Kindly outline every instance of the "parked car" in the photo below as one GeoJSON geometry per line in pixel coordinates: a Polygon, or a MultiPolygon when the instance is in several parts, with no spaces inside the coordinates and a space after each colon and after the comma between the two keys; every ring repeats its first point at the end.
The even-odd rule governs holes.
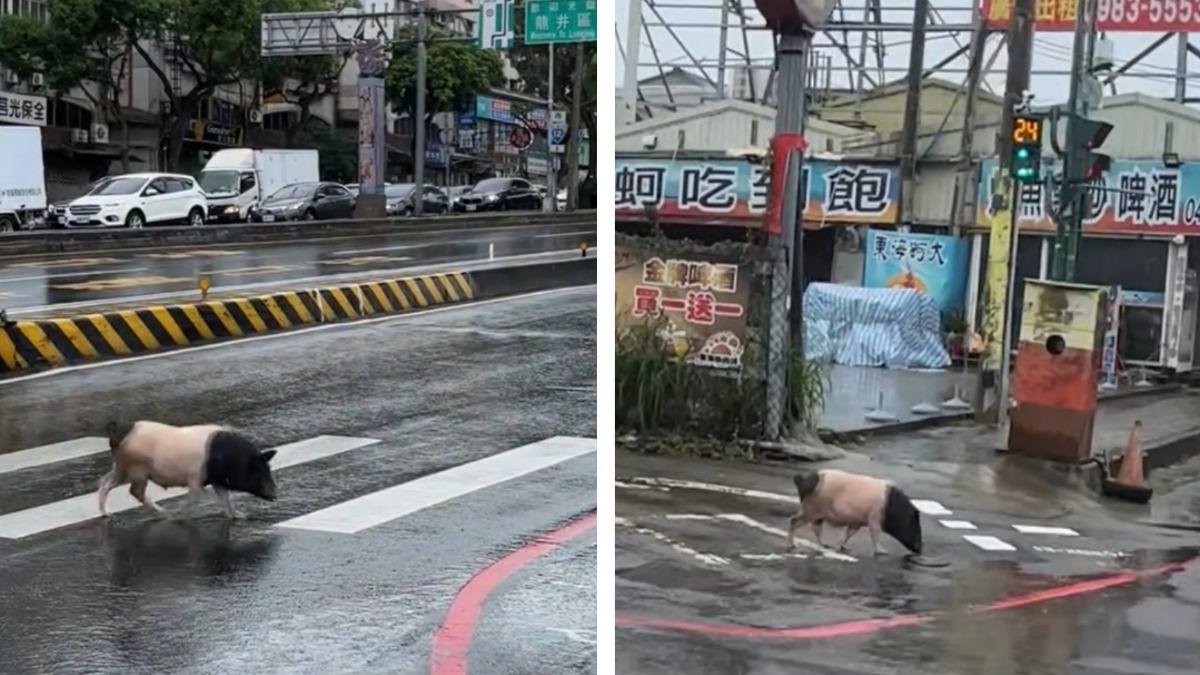
{"type": "MultiPolygon", "coordinates": [[[[387,185],[385,189],[388,216],[408,216],[414,214],[414,192],[415,184],[405,183],[406,184],[387,185]]],[[[449,198],[440,188],[430,185],[424,185],[423,213],[429,215],[439,215],[446,214],[449,210],[449,198]]]]}
{"type": "Polygon", "coordinates": [[[199,181],[209,200],[209,215],[213,221],[238,222],[247,220],[250,209],[261,204],[262,200],[284,186],[297,183],[319,181],[319,153],[315,150],[266,150],[243,148],[227,148],[214,153],[200,174],[199,181]]]}
{"type": "MultiPolygon", "coordinates": [[[[48,206],[45,219],[46,221],[46,226],[52,229],[68,227],[68,223],[67,210],[73,199],[69,199],[56,202],[48,206]]],[[[91,183],[82,194],[74,198],[91,195],[98,189],[112,180],[113,176],[105,176],[91,183]]]]}
{"type": "Polygon", "coordinates": [[[328,182],[308,182],[294,184],[283,187],[263,201],[262,205],[251,212],[251,219],[255,222],[274,222],[280,220],[315,220],[353,217],[357,199],[344,185],[328,182]]]}
{"type": "Polygon", "coordinates": [[[201,226],[206,222],[208,207],[207,197],[192,177],[178,174],[138,173],[115,176],[86,195],[72,201],[67,208],[66,223],[68,227],[92,225],[110,227],[124,226],[133,229],[139,229],[147,225],[182,221],[193,226],[201,226]]]}
{"type": "Polygon", "coordinates": [[[468,185],[464,186],[456,186],[445,189],[449,202],[450,209],[453,210],[461,197],[472,189],[472,186],[468,185]]]}
{"type": "Polygon", "coordinates": [[[541,208],[541,202],[537,191],[529,181],[519,178],[494,178],[481,181],[459,199],[454,206],[454,212],[496,211],[513,210],[537,210],[541,208]]]}

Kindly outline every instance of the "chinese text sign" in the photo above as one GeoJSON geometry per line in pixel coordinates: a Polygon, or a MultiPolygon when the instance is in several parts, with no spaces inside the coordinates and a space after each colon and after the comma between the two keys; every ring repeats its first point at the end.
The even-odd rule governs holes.
{"type": "MultiPolygon", "coordinates": [[[[1200,30],[1200,0],[1098,0],[1096,30],[1110,32],[1184,32],[1200,30]]],[[[1077,17],[1077,0],[1034,0],[1034,23],[1036,31],[1074,31],[1077,17]]],[[[1007,29],[1016,0],[982,0],[983,15],[989,27],[998,30],[1007,29]]]]}
{"type": "Polygon", "coordinates": [[[525,7],[525,44],[541,44],[583,42],[594,42],[597,38],[597,0],[527,0],[525,7]]]}
{"type": "Polygon", "coordinates": [[[969,246],[968,240],[947,236],[872,230],[868,234],[865,251],[864,286],[871,288],[909,288],[929,295],[943,312],[961,310],[964,303],[968,268],[969,246]]]}
{"type": "MultiPolygon", "coordinates": [[[[744,160],[718,158],[681,160],[618,157],[616,162],[615,206],[619,216],[642,218],[647,207],[655,209],[660,219],[726,224],[760,225],[766,212],[769,194],[769,176],[765,166],[744,160]]],[[[894,224],[898,214],[900,183],[897,165],[889,163],[845,163],[806,159],[801,172],[801,181],[806,187],[807,199],[804,215],[807,227],[819,227],[825,223],[863,223],[894,224]]]]}

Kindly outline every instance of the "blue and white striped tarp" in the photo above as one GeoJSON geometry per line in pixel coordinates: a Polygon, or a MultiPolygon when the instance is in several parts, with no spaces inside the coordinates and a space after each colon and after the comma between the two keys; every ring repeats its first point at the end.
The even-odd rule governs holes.
{"type": "Polygon", "coordinates": [[[854,366],[886,366],[890,368],[940,368],[950,365],[950,359],[942,340],[940,314],[936,303],[927,295],[908,289],[862,288],[812,282],[807,288],[804,298],[805,350],[807,358],[854,366]]]}

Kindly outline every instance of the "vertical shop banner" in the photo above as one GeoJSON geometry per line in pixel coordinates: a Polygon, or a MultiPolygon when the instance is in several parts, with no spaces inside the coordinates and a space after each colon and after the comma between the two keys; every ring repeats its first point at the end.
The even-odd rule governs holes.
{"type": "Polygon", "coordinates": [[[969,255],[969,240],[947,236],[872,230],[868,232],[863,286],[870,288],[909,288],[929,295],[943,312],[961,311],[964,305],[969,255]]]}
{"type": "MultiPolygon", "coordinates": [[[[1167,167],[1155,160],[1114,160],[1109,171],[1090,182],[1090,207],[1084,218],[1084,231],[1150,235],[1182,235],[1200,236],[1200,165],[1187,164],[1177,167],[1167,167]]],[[[1017,201],[1019,224],[1022,231],[1054,232],[1055,228],[1052,216],[1058,207],[1059,195],[1057,186],[1061,176],[1061,163],[1048,158],[1043,164],[1043,175],[1049,176],[1049,183],[1022,183],[1017,201]]],[[[998,171],[996,159],[988,159],[981,164],[977,224],[986,228],[990,222],[989,209],[998,171]]]]}
{"type": "Polygon", "coordinates": [[[620,245],[616,251],[616,300],[618,329],[647,322],[662,321],[661,335],[666,352],[693,365],[729,370],[740,370],[746,342],[746,318],[749,299],[750,266],[724,260],[710,260],[698,253],[676,256],[664,256],[620,245]]]}
{"type": "MultiPolygon", "coordinates": [[[[647,217],[647,210],[651,210],[662,220],[722,225],[760,226],[767,211],[770,186],[770,170],[761,164],[738,158],[713,157],[672,159],[618,155],[616,160],[615,207],[619,218],[639,220],[647,217]]],[[[898,218],[900,194],[899,165],[889,162],[841,162],[805,159],[801,171],[802,194],[808,195],[804,212],[805,225],[809,229],[839,223],[894,224],[898,218]]]]}
{"type": "Polygon", "coordinates": [[[1119,285],[1109,286],[1108,293],[1107,327],[1104,337],[1101,370],[1101,387],[1105,389],[1116,389],[1118,385],[1118,334],[1120,319],[1121,289],[1119,285]]]}

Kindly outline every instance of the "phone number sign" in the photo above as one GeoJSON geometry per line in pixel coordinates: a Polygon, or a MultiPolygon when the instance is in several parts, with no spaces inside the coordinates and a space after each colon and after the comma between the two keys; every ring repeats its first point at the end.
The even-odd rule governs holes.
{"type": "MultiPolygon", "coordinates": [[[[1097,0],[1097,30],[1117,32],[1151,32],[1200,31],[1200,0],[1097,0]]],[[[1073,31],[1076,23],[1078,0],[1036,0],[1034,12],[1035,27],[1039,31],[1073,31]]],[[[990,28],[1003,29],[1007,27],[1013,11],[1015,0],[982,0],[982,12],[990,28]]]]}

